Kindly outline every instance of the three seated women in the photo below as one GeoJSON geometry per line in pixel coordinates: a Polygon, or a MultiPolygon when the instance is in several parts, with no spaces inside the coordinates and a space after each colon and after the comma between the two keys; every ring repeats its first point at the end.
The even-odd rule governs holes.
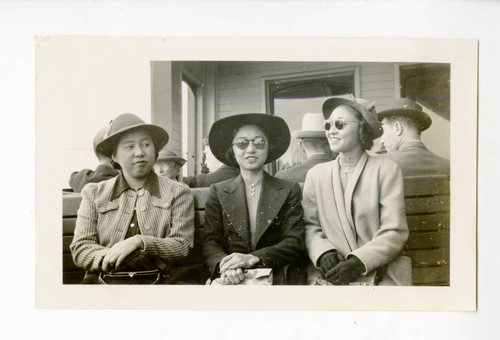
{"type": "MultiPolygon", "coordinates": [[[[382,129],[369,102],[359,99],[331,98],[324,103],[325,132],[332,151],[340,154],[335,160],[315,166],[308,172],[302,193],[298,184],[274,178],[265,171],[264,167],[284,154],[291,142],[288,125],[280,117],[263,114],[244,114],[227,117],[215,122],[210,130],[209,145],[216,158],[226,165],[241,169],[238,177],[211,185],[205,207],[205,223],[199,246],[211,280],[229,284],[244,284],[248,270],[263,268],[273,269],[273,284],[305,284],[305,277],[300,274],[303,263],[310,262],[307,271],[308,283],[334,285],[361,284],[411,285],[411,262],[400,254],[409,234],[406,222],[402,175],[398,165],[386,158],[373,158],[365,152],[373,146],[373,140],[381,135],[382,129]]],[[[157,257],[167,262],[174,262],[186,256],[193,245],[194,216],[192,195],[186,185],[156,176],[152,168],[158,152],[168,141],[168,134],[160,127],[142,122],[138,117],[126,114],[118,117],[109,127],[109,135],[98,147],[99,152],[112,158],[121,168],[121,173],[117,178],[96,184],[90,184],[84,188],[73,242],[71,248],[75,263],[90,272],[117,270],[135,252],[157,257]]]]}

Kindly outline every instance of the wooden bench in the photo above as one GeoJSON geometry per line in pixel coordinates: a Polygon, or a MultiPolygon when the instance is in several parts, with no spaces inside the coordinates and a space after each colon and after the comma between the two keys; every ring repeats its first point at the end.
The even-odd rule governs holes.
{"type": "Polygon", "coordinates": [[[415,177],[405,178],[405,193],[407,222],[410,232],[410,236],[404,249],[406,254],[412,258],[413,276],[413,285],[420,286],[424,285],[431,286],[446,286],[450,284],[450,190],[449,179],[443,175],[434,177],[415,177]]]}
{"type": "MultiPolygon", "coordinates": [[[[406,212],[410,235],[409,239],[404,249],[407,255],[412,258],[413,266],[413,284],[422,286],[449,285],[449,242],[450,238],[449,217],[449,180],[445,177],[414,177],[405,179],[405,190],[406,212]]],[[[77,212],[81,199],[81,194],[63,192],[63,284],[77,284],[82,282],[84,272],[73,263],[69,247],[72,240],[76,221],[77,212]]],[[[200,273],[197,282],[203,284],[206,275],[204,267],[200,262],[201,257],[199,244],[201,229],[204,224],[205,212],[205,204],[208,193],[208,188],[192,189],[195,202],[195,247],[181,265],[192,266],[199,266],[200,273]]]]}

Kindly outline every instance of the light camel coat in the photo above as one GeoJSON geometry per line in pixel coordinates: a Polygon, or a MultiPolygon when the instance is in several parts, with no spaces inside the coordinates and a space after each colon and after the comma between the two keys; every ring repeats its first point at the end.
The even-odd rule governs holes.
{"type": "Polygon", "coordinates": [[[375,276],[376,269],[383,269],[383,284],[411,285],[411,262],[409,258],[400,255],[409,235],[406,219],[402,176],[400,168],[392,161],[386,158],[375,158],[364,153],[355,168],[344,193],[339,174],[340,167],[338,159],[318,165],[308,172],[303,191],[303,205],[306,224],[306,244],[309,256],[315,266],[319,257],[326,251],[335,249],[346,258],[350,255],[354,255],[360,259],[366,267],[366,271],[357,281],[366,282],[375,276]]]}

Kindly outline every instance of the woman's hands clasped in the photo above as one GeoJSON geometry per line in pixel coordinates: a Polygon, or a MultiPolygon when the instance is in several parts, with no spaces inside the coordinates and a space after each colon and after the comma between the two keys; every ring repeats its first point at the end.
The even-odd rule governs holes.
{"type": "Polygon", "coordinates": [[[107,253],[103,259],[102,264],[102,271],[105,272],[111,271],[119,267],[125,261],[127,257],[135,251],[144,247],[142,240],[138,237],[132,237],[120,242],[115,244],[107,253]]]}
{"type": "Polygon", "coordinates": [[[228,255],[222,259],[219,265],[222,280],[223,279],[227,279],[233,284],[240,284],[244,280],[244,276],[243,269],[248,269],[253,267],[260,262],[260,258],[251,254],[233,253],[228,255]]]}

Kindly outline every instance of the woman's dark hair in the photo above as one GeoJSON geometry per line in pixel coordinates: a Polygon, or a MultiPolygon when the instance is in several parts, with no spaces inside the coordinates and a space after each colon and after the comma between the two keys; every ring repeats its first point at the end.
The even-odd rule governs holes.
{"type": "Polygon", "coordinates": [[[357,110],[354,110],[355,114],[357,118],[360,122],[359,127],[358,134],[361,146],[363,150],[370,150],[373,146],[373,131],[369,124],[368,123],[357,110]]]}

